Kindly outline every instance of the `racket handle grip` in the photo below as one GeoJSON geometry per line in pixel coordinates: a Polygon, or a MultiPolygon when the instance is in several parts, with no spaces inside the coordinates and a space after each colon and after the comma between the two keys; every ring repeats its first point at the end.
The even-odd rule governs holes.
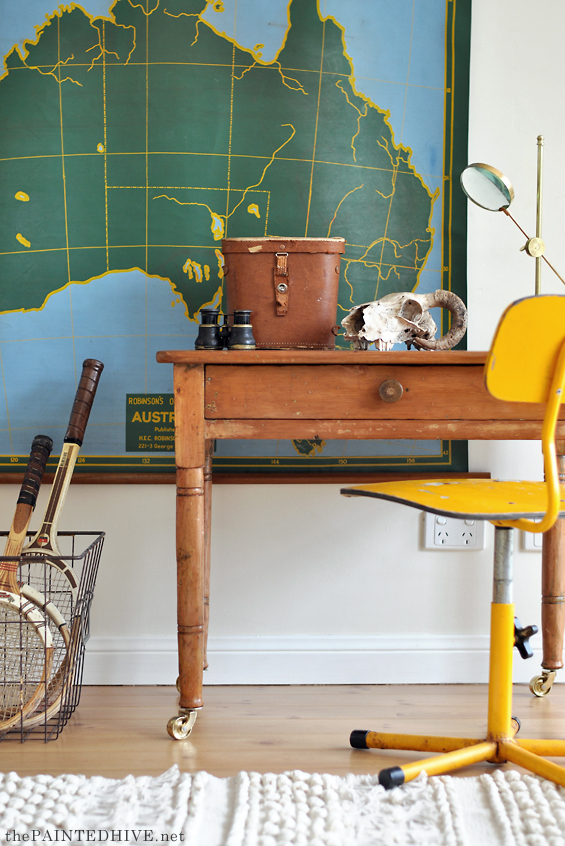
{"type": "Polygon", "coordinates": [[[27,467],[25,471],[24,476],[17,503],[28,505],[33,509],[35,506],[42,479],[46,464],[53,447],[53,442],[50,437],[43,435],[39,435],[34,438],[27,467]]]}
{"type": "Polygon", "coordinates": [[[66,434],[64,439],[64,443],[75,443],[81,446],[101,373],[104,367],[102,362],[92,359],[88,359],[83,362],[83,368],[76,394],[66,434]]]}

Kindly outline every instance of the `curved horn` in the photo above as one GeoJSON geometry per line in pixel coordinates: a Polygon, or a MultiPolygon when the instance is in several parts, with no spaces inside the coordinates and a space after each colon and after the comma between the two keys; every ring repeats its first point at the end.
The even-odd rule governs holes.
{"type": "Polygon", "coordinates": [[[414,338],[411,342],[417,349],[436,350],[449,350],[458,343],[464,335],[467,327],[467,312],[464,303],[457,295],[450,291],[440,289],[425,296],[427,309],[436,307],[445,308],[453,315],[452,328],[443,336],[436,340],[427,340],[423,338],[414,338]]]}

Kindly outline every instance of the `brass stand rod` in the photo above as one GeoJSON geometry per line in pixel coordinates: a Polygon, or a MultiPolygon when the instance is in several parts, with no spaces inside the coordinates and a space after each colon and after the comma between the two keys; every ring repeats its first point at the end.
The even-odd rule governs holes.
{"type": "MultiPolygon", "coordinates": [[[[538,148],[537,165],[537,191],[536,214],[536,237],[541,240],[542,224],[541,226],[542,216],[542,183],[543,153],[544,137],[540,134],[537,139],[538,148]]],[[[535,295],[541,295],[541,266],[542,256],[535,257],[535,295]]]]}
{"type": "MultiPolygon", "coordinates": [[[[527,239],[529,240],[529,236],[512,215],[507,208],[502,207],[500,211],[504,212],[512,221],[527,239]]],[[[557,271],[544,255],[540,258],[544,261],[560,280],[565,285],[565,280],[557,271]]]]}
{"type": "Polygon", "coordinates": [[[503,207],[499,210],[501,211],[509,217],[527,239],[529,240],[529,236],[526,232],[520,225],[508,210],[507,208],[503,207]]]}

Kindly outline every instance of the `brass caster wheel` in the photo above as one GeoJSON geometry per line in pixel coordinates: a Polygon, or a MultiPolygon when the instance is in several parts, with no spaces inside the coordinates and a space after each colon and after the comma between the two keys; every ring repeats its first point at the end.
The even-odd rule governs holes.
{"type": "Polygon", "coordinates": [[[196,720],[197,714],[195,709],[171,718],[167,724],[167,731],[170,737],[176,740],[182,740],[188,738],[191,733],[196,720]]]}
{"type": "Polygon", "coordinates": [[[530,680],[529,686],[530,690],[535,696],[540,697],[546,696],[550,691],[556,676],[556,671],[551,671],[547,670],[543,671],[541,675],[535,676],[530,680]]]}
{"type": "Polygon", "coordinates": [[[516,716],[512,716],[511,719],[512,726],[515,728],[514,736],[519,733],[519,732],[521,728],[521,724],[520,720],[516,716]]]}

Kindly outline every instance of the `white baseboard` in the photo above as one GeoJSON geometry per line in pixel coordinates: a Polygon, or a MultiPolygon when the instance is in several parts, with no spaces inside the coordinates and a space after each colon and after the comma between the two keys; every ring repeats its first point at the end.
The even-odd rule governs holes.
{"type": "MultiPolygon", "coordinates": [[[[208,654],[210,667],[204,674],[204,683],[208,685],[285,684],[420,684],[485,683],[488,679],[488,635],[435,635],[401,634],[397,635],[319,635],[210,637],[208,654]]],[[[114,637],[92,636],[87,646],[83,683],[93,685],[174,685],[178,673],[176,637],[114,637]]],[[[540,672],[541,646],[532,659],[523,662],[515,651],[514,681],[524,683],[540,672]]]]}

